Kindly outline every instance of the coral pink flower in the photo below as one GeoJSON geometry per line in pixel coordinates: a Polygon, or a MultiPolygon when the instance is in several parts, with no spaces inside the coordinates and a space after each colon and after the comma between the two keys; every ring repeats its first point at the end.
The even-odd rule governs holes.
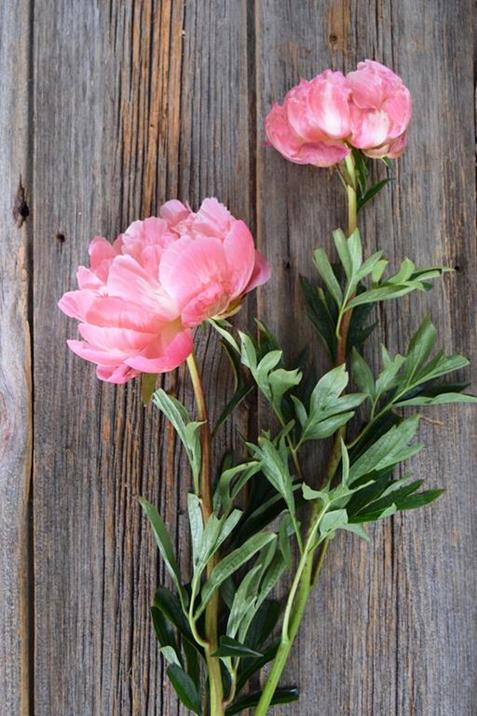
{"type": "Polygon", "coordinates": [[[97,377],[107,382],[123,383],[142,372],[156,373],[169,371],[181,364],[193,349],[191,333],[182,325],[177,304],[162,288],[158,279],[159,265],[163,251],[176,240],[164,220],[155,218],[135,222],[112,244],[99,236],[90,243],[90,268],[80,267],[77,274],[79,290],[65,293],[58,305],[65,314],[80,320],[79,331],[83,340],[69,340],[68,344],[71,350],[81,357],[97,364],[97,377]]]}
{"type": "Polygon", "coordinates": [[[358,64],[357,70],[348,74],[346,78],[346,83],[350,90],[351,122],[351,132],[350,143],[372,157],[389,157],[394,158],[400,155],[406,146],[406,131],[410,121],[412,112],[412,103],[409,91],[399,77],[384,65],[374,61],[367,60],[358,64]]]}
{"type": "Polygon", "coordinates": [[[97,237],[89,244],[90,268],[80,267],[77,274],[79,290],[65,293],[58,305],[64,313],[80,321],[79,330],[82,340],[68,340],[70,349],[83,358],[97,364],[97,376],[102,380],[114,383],[124,383],[140,373],[157,373],[170,371],[182,363],[193,350],[191,328],[207,318],[224,314],[237,308],[243,295],[268,279],[271,271],[262,256],[255,250],[252,236],[243,222],[237,220],[215,199],[206,199],[196,215],[178,201],[170,201],[161,208],[161,218],[152,218],[135,222],[111,244],[105,238],[97,237]]]}
{"type": "Polygon", "coordinates": [[[244,295],[270,278],[270,268],[263,256],[255,249],[252,235],[244,222],[233,217],[227,209],[214,198],[204,200],[198,212],[194,213],[180,201],[170,201],[161,207],[160,214],[168,223],[170,230],[176,234],[177,240],[167,248],[162,257],[159,269],[159,280],[165,291],[175,299],[179,308],[183,325],[196,326],[206,319],[228,315],[237,309],[244,295]]]}
{"type": "Polygon", "coordinates": [[[288,92],[282,105],[275,104],[265,120],[266,134],[271,144],[286,158],[295,163],[326,167],[339,163],[348,155],[352,147],[360,149],[366,154],[373,157],[398,157],[406,146],[406,132],[411,116],[411,100],[409,92],[399,77],[390,70],[377,62],[366,60],[345,77],[342,73],[326,70],[310,81],[303,80],[288,92]]]}
{"type": "Polygon", "coordinates": [[[286,158],[293,162],[301,164],[311,164],[321,167],[331,166],[341,161],[348,155],[350,150],[345,141],[351,130],[351,118],[348,98],[350,93],[342,73],[327,70],[310,81],[302,80],[299,85],[291,89],[287,94],[282,105],[275,104],[265,120],[265,129],[270,143],[286,158]]]}

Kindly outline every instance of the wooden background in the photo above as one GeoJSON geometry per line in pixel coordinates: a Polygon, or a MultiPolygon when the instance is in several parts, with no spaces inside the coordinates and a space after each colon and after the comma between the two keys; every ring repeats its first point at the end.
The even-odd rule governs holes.
{"type": "MultiPolygon", "coordinates": [[[[66,351],[65,341],[76,329],[55,307],[60,294],[74,286],[75,267],[86,260],[88,239],[97,234],[113,237],[134,218],[151,215],[166,198],[179,197],[197,206],[203,196],[216,195],[249,223],[274,267],[274,278],[239,318],[245,323],[258,311],[291,349],[310,342],[324,362],[309,325],[298,318],[303,311],[298,284],[299,272],[311,275],[310,252],[317,243],[329,245],[330,231],[344,221],[344,198],[332,173],[290,165],[264,143],[263,120],[272,103],[301,77],[310,77],[328,66],[348,71],[367,56],[383,61],[402,75],[414,97],[415,109],[409,148],[396,167],[397,181],[368,208],[361,223],[369,251],[379,244],[395,261],[407,255],[425,264],[443,262],[457,268],[427,297],[414,297],[380,311],[381,336],[393,348],[401,347],[425,310],[438,322],[446,348],[467,353],[477,367],[474,118],[474,9],[472,0],[109,0],[0,0],[0,327],[0,713],[44,716],[167,715],[183,713],[166,681],[147,613],[153,590],[163,571],[135,498],[140,493],[157,502],[176,537],[180,557],[187,559],[187,535],[182,510],[187,484],[177,478],[170,433],[152,409],[142,409],[137,382],[119,388],[97,382],[93,368],[66,351]]],[[[351,537],[335,541],[286,678],[302,690],[300,705],[275,710],[277,714],[376,716],[470,716],[477,713],[477,549],[476,412],[466,407],[435,410],[421,432],[428,449],[414,461],[414,471],[448,490],[430,510],[395,517],[376,529],[370,547],[351,537]]],[[[217,402],[230,386],[214,340],[204,337],[200,354],[212,387],[220,376],[217,402]]],[[[243,409],[234,426],[221,433],[224,443],[254,422],[243,409]]]]}

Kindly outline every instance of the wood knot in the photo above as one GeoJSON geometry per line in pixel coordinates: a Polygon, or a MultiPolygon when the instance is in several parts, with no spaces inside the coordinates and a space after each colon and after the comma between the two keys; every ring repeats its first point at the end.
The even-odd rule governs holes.
{"type": "Polygon", "coordinates": [[[20,228],[29,216],[30,214],[30,210],[25,197],[25,189],[22,184],[21,177],[15,197],[12,213],[17,228],[20,228]]]}

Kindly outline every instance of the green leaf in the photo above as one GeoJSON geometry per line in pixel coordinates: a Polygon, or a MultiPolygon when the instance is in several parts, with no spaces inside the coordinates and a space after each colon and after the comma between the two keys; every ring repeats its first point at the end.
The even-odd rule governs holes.
{"type": "Polygon", "coordinates": [[[352,363],[351,361],[353,379],[361,392],[366,394],[371,397],[374,395],[375,387],[374,376],[368,364],[355,348],[353,348],[352,353],[352,363]]]}
{"type": "Polygon", "coordinates": [[[200,441],[198,432],[201,422],[192,422],[184,406],[175,398],[168,395],[164,390],[160,389],[153,394],[153,401],[169,420],[175,429],[183,445],[191,467],[194,483],[197,484],[200,475],[201,455],[200,441]]]}
{"type": "Polygon", "coordinates": [[[221,584],[267,544],[276,538],[276,535],[270,532],[262,532],[251,537],[242,545],[224,557],[214,568],[209,578],[203,587],[202,592],[202,600],[199,614],[202,612],[214,592],[221,584]]]}
{"type": "MultiPolygon", "coordinates": [[[[282,611],[282,607],[279,601],[270,599],[263,599],[261,604],[253,618],[247,633],[246,644],[252,648],[263,651],[263,645],[271,638],[282,611]]],[[[273,562],[270,568],[273,570],[273,562]]],[[[264,650],[264,656],[267,654],[264,650]]]]}
{"type": "Polygon", "coordinates": [[[156,508],[144,498],[140,497],[138,500],[151,525],[156,543],[158,547],[167,569],[172,577],[180,596],[184,600],[185,594],[180,582],[180,576],[171,540],[165,524],[156,508]]]}
{"type": "Polygon", "coordinates": [[[252,649],[232,638],[222,635],[219,639],[219,647],[211,656],[218,657],[262,657],[263,654],[252,649]]]}
{"type": "Polygon", "coordinates": [[[219,477],[217,488],[214,497],[214,509],[218,510],[221,506],[225,512],[229,509],[236,497],[247,482],[252,477],[260,470],[260,463],[257,461],[251,461],[226,468],[219,477]]]}
{"type": "Polygon", "coordinates": [[[279,641],[277,641],[265,650],[262,657],[253,660],[249,659],[246,662],[242,662],[237,681],[237,694],[243,689],[247,682],[256,672],[260,670],[275,657],[279,646],[279,641]]]}
{"type": "Polygon", "coordinates": [[[320,532],[323,534],[328,534],[345,525],[347,525],[348,521],[348,517],[347,513],[345,509],[338,509],[331,511],[327,512],[322,518],[320,524],[320,532]]]}
{"type": "Polygon", "coordinates": [[[394,177],[387,177],[377,182],[370,188],[359,198],[357,203],[358,207],[359,212],[368,201],[369,201],[390,182],[394,181],[394,177]]]}
{"type": "Polygon", "coordinates": [[[330,500],[329,498],[329,494],[327,491],[315,490],[308,486],[307,484],[303,483],[302,486],[302,490],[304,499],[308,501],[312,501],[318,499],[320,499],[324,504],[328,504],[330,500]]]}
{"type": "Polygon", "coordinates": [[[192,544],[193,562],[195,566],[197,563],[204,529],[202,513],[199,497],[193,493],[189,493],[187,497],[187,501],[192,544]]]}
{"type": "MultiPolygon", "coordinates": [[[[226,716],[231,716],[245,710],[253,708],[258,705],[262,692],[258,691],[239,698],[233,704],[226,708],[226,716]]],[[[287,704],[298,700],[299,696],[298,689],[294,688],[277,688],[270,703],[272,705],[287,704]]]]}
{"type": "Polygon", "coordinates": [[[336,356],[336,332],[337,306],[329,292],[325,293],[322,289],[314,287],[303,275],[300,279],[304,298],[306,303],[308,316],[325,346],[332,361],[335,362],[336,356]]]}
{"type": "Polygon", "coordinates": [[[171,664],[167,670],[167,674],[181,702],[191,711],[196,714],[201,714],[200,697],[198,688],[189,675],[177,665],[171,664]]]}
{"type": "Polygon", "coordinates": [[[295,515],[295,505],[293,496],[292,479],[289,470],[287,459],[277,447],[267,438],[265,436],[260,437],[258,446],[248,442],[247,444],[253,455],[260,462],[263,473],[275,489],[283,498],[292,515],[295,515]]]}
{"type": "Polygon", "coordinates": [[[395,403],[396,407],[425,406],[431,406],[444,405],[456,403],[469,403],[473,404],[477,403],[477,396],[460,393],[441,393],[440,395],[434,396],[419,395],[414,398],[406,399],[395,403]]]}
{"type": "Polygon", "coordinates": [[[164,587],[159,587],[156,592],[153,607],[161,611],[167,620],[173,624],[178,630],[183,638],[189,641],[200,652],[201,650],[194,640],[190,628],[182,610],[180,602],[174,594],[164,587]]]}
{"type": "Polygon", "coordinates": [[[383,435],[362,454],[350,467],[349,479],[350,485],[360,478],[369,474],[392,466],[414,455],[421,449],[422,445],[409,446],[409,442],[414,436],[418,428],[419,416],[413,416],[403,420],[400,424],[393,427],[383,435]]]}
{"type": "Polygon", "coordinates": [[[408,382],[411,382],[413,377],[417,374],[422,367],[429,356],[434,346],[436,339],[437,331],[428,316],[422,322],[417,331],[413,336],[410,342],[406,358],[404,370],[405,376],[408,382]]]}
{"type": "Polygon", "coordinates": [[[178,648],[174,631],[171,627],[164,615],[158,607],[152,605],[151,610],[151,614],[155,633],[161,647],[171,647],[177,658],[178,648]]]}
{"type": "Polygon", "coordinates": [[[343,300],[343,295],[339,284],[326,253],[323,248],[318,248],[314,253],[314,262],[319,274],[328,290],[338,306],[340,306],[343,300]]]}

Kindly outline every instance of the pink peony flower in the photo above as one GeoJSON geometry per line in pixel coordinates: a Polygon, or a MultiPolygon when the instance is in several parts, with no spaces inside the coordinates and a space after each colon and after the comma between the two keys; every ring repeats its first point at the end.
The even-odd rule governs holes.
{"type": "Polygon", "coordinates": [[[184,325],[195,326],[209,318],[229,315],[237,310],[243,295],[270,279],[270,267],[260,252],[255,250],[253,237],[245,223],[234,218],[227,209],[214,198],[204,199],[198,212],[194,213],[180,201],[170,201],[161,207],[160,214],[168,223],[170,230],[176,234],[177,240],[164,252],[159,269],[159,278],[162,286],[176,300],[184,325]]]}
{"type": "Polygon", "coordinates": [[[406,145],[406,131],[410,121],[412,112],[412,103],[409,91],[400,78],[384,65],[371,60],[367,60],[358,64],[357,70],[346,75],[346,83],[350,90],[351,122],[351,132],[350,143],[355,147],[361,149],[370,156],[395,158],[402,153],[406,145]]]}
{"type": "Polygon", "coordinates": [[[326,70],[310,81],[303,80],[288,92],[282,105],[275,104],[265,120],[266,134],[271,144],[286,158],[295,163],[326,167],[339,163],[348,155],[352,147],[361,149],[368,155],[374,157],[398,157],[406,146],[406,132],[411,116],[411,100],[409,92],[399,77],[390,70],[377,62],[367,60],[358,65],[358,69],[345,77],[342,73],[326,70]]]}
{"type": "Polygon", "coordinates": [[[60,309],[67,315],[80,320],[79,330],[82,340],[68,340],[69,348],[79,356],[97,364],[97,377],[107,382],[123,383],[141,373],[160,373],[172,370],[181,364],[193,350],[191,327],[211,317],[224,315],[238,308],[242,296],[269,278],[270,270],[264,258],[255,250],[252,236],[244,223],[235,219],[216,199],[205,199],[197,215],[178,201],[167,202],[161,209],[161,218],[152,218],[135,222],[111,244],[105,238],[97,237],[89,244],[90,268],[80,267],[77,274],[79,290],[65,293],[59,302],[60,309]]]}
{"type": "Polygon", "coordinates": [[[286,158],[293,162],[301,164],[311,164],[321,167],[331,166],[341,161],[349,154],[350,150],[345,141],[351,130],[351,118],[348,98],[350,93],[342,73],[326,70],[310,81],[302,80],[299,85],[291,89],[287,94],[282,105],[275,104],[265,120],[265,129],[270,143],[286,158]]]}

